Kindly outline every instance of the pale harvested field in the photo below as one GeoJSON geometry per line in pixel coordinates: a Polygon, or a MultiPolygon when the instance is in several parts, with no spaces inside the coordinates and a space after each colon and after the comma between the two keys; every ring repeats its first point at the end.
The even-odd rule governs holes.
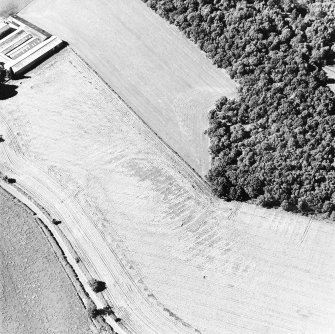
{"type": "Polygon", "coordinates": [[[266,210],[245,204],[227,203],[212,198],[203,182],[147,129],[119,99],[69,50],[65,50],[31,74],[31,78],[22,81],[14,98],[1,102],[0,133],[4,134],[6,141],[0,145],[0,170],[18,179],[19,186],[32,196],[53,215],[65,221],[58,227],[65,233],[89,270],[107,283],[106,297],[115,307],[116,314],[123,319],[121,324],[128,333],[193,333],[197,331],[210,334],[239,333],[335,333],[335,327],[335,232],[333,224],[287,214],[277,210],[266,210]]]}
{"type": "Polygon", "coordinates": [[[0,3],[0,17],[6,17],[11,14],[19,12],[19,11],[33,1],[34,0],[1,0],[0,3]]]}
{"type": "Polygon", "coordinates": [[[79,299],[71,282],[42,231],[35,221],[32,212],[28,211],[22,204],[0,188],[0,334],[44,334],[48,333],[59,334],[91,334],[90,325],[87,313],[79,299]]]}
{"type": "Polygon", "coordinates": [[[328,66],[323,69],[326,71],[326,72],[329,79],[331,80],[329,86],[334,92],[335,94],[335,65],[331,66],[328,66]]]}
{"type": "Polygon", "coordinates": [[[210,161],[208,150],[208,137],[203,133],[208,127],[207,114],[217,99],[225,95],[229,97],[235,93],[236,85],[223,70],[215,68],[204,54],[174,27],[170,25],[148,8],[140,0],[65,0],[36,0],[20,14],[27,19],[67,41],[101,76],[152,129],[200,174],[204,175],[209,169],[210,161]]]}

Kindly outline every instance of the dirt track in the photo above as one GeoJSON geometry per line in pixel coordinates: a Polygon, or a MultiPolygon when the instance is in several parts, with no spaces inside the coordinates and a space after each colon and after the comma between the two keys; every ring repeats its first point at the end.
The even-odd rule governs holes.
{"type": "Polygon", "coordinates": [[[207,113],[217,99],[225,95],[229,97],[235,93],[236,85],[224,71],[213,66],[203,53],[199,52],[198,47],[182,36],[176,27],[171,26],[148,8],[140,0],[80,0],[36,0],[21,13],[23,17],[66,40],[102,77],[153,130],[200,174],[204,175],[209,169],[210,161],[208,150],[208,137],[203,133],[208,127],[207,113]]]}
{"type": "Polygon", "coordinates": [[[115,307],[117,315],[121,317],[126,331],[133,333],[194,333],[198,330],[203,333],[333,333],[335,316],[334,275],[335,234],[333,225],[275,211],[214,200],[201,180],[148,130],[116,96],[108,90],[88,68],[68,49],[31,74],[32,78],[23,80],[16,97],[2,102],[0,129],[6,140],[0,147],[0,170],[16,178],[20,186],[47,209],[54,216],[64,221],[60,227],[92,273],[106,281],[108,288],[106,296],[115,307]]]}

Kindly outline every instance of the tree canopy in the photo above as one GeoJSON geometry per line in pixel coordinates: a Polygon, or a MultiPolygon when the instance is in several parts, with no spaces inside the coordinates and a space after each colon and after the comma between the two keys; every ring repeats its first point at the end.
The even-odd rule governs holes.
{"type": "Polygon", "coordinates": [[[208,133],[211,143],[212,166],[207,177],[217,195],[228,200],[252,200],[264,206],[273,207],[280,206],[286,210],[293,210],[305,213],[322,213],[335,219],[335,103],[334,94],[327,85],[328,79],[322,68],[335,59],[333,46],[335,35],[334,4],[311,1],[302,2],[287,0],[143,0],[153,10],[183,31],[185,35],[197,44],[217,66],[224,68],[240,85],[237,99],[230,100],[225,97],[221,98],[210,112],[208,133]]]}

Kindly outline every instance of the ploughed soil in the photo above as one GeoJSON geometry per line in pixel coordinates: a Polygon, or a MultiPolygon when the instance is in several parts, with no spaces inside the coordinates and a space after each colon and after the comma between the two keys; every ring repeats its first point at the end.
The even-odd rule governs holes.
{"type": "Polygon", "coordinates": [[[48,333],[59,334],[87,334],[92,333],[90,328],[91,323],[74,287],[55,254],[49,242],[32,213],[17,200],[0,188],[0,334],[44,334],[48,333]]]}

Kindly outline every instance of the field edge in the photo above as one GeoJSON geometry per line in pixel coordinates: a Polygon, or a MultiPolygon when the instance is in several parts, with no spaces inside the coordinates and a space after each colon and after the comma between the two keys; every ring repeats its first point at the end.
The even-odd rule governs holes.
{"type": "MultiPolygon", "coordinates": [[[[103,296],[98,296],[91,292],[87,282],[93,277],[89,275],[88,269],[80,268],[85,265],[77,261],[76,253],[70,242],[62,231],[58,231],[53,224],[49,214],[44,207],[40,206],[34,199],[30,200],[28,195],[25,194],[23,190],[16,186],[11,186],[0,179],[0,189],[8,194],[14,199],[26,210],[30,211],[35,218],[34,220],[38,227],[42,232],[54,254],[75,290],[80,301],[86,310],[92,303],[101,308],[108,305],[103,296]]],[[[115,321],[115,317],[98,315],[95,319],[88,317],[96,329],[96,333],[101,333],[101,330],[104,330],[106,334],[112,334],[116,333],[121,334],[125,333],[121,327],[115,321]],[[118,328],[118,333],[113,329],[118,328]]]]}

